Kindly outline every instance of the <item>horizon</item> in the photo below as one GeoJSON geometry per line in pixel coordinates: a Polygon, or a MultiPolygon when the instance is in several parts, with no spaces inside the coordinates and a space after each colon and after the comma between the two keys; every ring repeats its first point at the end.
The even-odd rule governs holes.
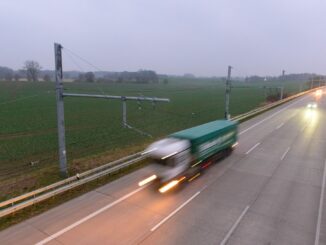
{"type": "Polygon", "coordinates": [[[89,65],[68,55],[70,49],[77,54],[103,70],[124,71],[137,70],[146,68],[164,74],[180,74],[191,73],[197,76],[225,76],[228,64],[233,66],[232,75],[237,76],[247,76],[253,73],[262,76],[280,75],[284,69],[287,73],[299,73],[303,72],[321,74],[325,73],[323,57],[326,52],[326,35],[323,30],[326,17],[323,12],[326,3],[318,0],[308,1],[298,0],[263,2],[257,0],[229,2],[225,0],[218,2],[207,0],[199,2],[190,0],[155,2],[144,0],[136,3],[130,0],[120,1],[61,1],[50,1],[32,0],[26,3],[15,0],[3,0],[0,4],[0,26],[4,34],[0,41],[1,46],[5,47],[0,58],[0,63],[15,69],[22,68],[24,60],[36,60],[45,69],[52,69],[54,62],[53,45],[54,41],[61,43],[68,52],[63,54],[64,70],[74,70],[79,66],[86,70],[91,70],[89,65]]]}
{"type": "MultiPolygon", "coordinates": [[[[226,77],[226,75],[222,76],[224,75],[216,76],[217,75],[208,76],[202,75],[204,76],[195,76],[197,75],[191,73],[177,74],[169,74],[159,73],[155,71],[154,72],[158,75],[172,77],[186,77],[190,79],[204,78],[205,79],[213,79],[215,78],[222,79],[226,77]],[[189,77],[192,76],[194,77],[189,77]]],[[[75,73],[84,74],[90,72],[94,73],[95,75],[99,73],[113,73],[134,72],[138,72],[142,70],[128,71],[124,70],[125,71],[118,71],[96,70],[83,71],[77,70],[63,70],[63,73],[75,73]]],[[[282,77],[282,75],[267,75],[267,76],[255,74],[248,74],[250,75],[243,76],[239,75],[235,76],[231,76],[232,78],[237,79],[243,79],[252,77],[269,78],[273,78],[282,77]]],[[[287,76],[305,75],[320,76],[326,76],[326,75],[322,74],[313,73],[305,72],[301,72],[299,73],[295,73],[285,74],[285,78],[287,76]]],[[[0,68],[8,68],[14,71],[15,72],[19,72],[24,71],[23,68],[19,69],[14,69],[10,67],[4,65],[0,65],[0,68]]],[[[41,67],[40,72],[54,72],[54,69],[43,69],[43,67],[41,67]]],[[[147,69],[141,69],[146,71],[150,71],[147,69]]]]}

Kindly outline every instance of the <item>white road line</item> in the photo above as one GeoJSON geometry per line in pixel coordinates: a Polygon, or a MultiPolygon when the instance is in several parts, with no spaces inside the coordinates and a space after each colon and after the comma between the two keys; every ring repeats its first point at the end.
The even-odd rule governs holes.
{"type": "Polygon", "coordinates": [[[306,97],[304,97],[302,98],[297,101],[293,103],[274,113],[268,117],[254,124],[246,129],[245,129],[238,134],[241,135],[246,132],[259,125],[267,120],[271,119],[272,118],[283,111],[292,106],[295,104],[296,104],[304,99],[306,99],[306,97]]]}
{"type": "Polygon", "coordinates": [[[209,185],[205,185],[204,187],[200,189],[200,193],[201,192],[207,188],[208,186],[209,185]]]}
{"type": "Polygon", "coordinates": [[[276,127],[276,129],[280,129],[284,124],[285,123],[282,123],[276,127]]]}
{"type": "Polygon", "coordinates": [[[287,149],[283,154],[280,159],[283,160],[289,151],[290,149],[290,147],[287,148],[287,149]]]}
{"type": "Polygon", "coordinates": [[[165,218],[156,225],[150,230],[151,232],[155,231],[155,230],[169,219],[180,210],[192,200],[202,192],[199,191],[196,193],[190,198],[175,210],[165,218]]]}
{"type": "Polygon", "coordinates": [[[326,161],[325,159],[324,170],[322,184],[321,189],[321,193],[319,205],[318,217],[316,230],[315,241],[314,245],[319,245],[320,229],[321,225],[321,221],[323,208],[324,192],[325,188],[326,170],[326,161]]]}
{"type": "Polygon", "coordinates": [[[290,118],[292,118],[296,116],[298,112],[294,112],[291,116],[290,118]]]}
{"type": "Polygon", "coordinates": [[[146,188],[146,186],[142,186],[144,187],[139,188],[132,192],[126,195],[107,205],[96,211],[81,219],[70,225],[48,237],[37,243],[35,244],[37,245],[41,245],[45,244],[67,232],[81,224],[96,216],[110,208],[123,201],[133,195],[146,188]]]}
{"type": "Polygon", "coordinates": [[[259,141],[258,143],[249,149],[245,154],[248,154],[252,151],[261,144],[260,143],[259,141]]]}
{"type": "Polygon", "coordinates": [[[221,245],[225,245],[228,241],[230,237],[239,224],[242,219],[247,212],[249,210],[250,206],[246,206],[246,207],[243,211],[239,217],[228,232],[220,244],[221,245]]]}

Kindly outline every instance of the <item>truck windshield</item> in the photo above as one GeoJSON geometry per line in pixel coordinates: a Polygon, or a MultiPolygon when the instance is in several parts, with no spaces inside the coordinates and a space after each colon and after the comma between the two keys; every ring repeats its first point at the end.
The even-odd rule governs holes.
{"type": "Polygon", "coordinates": [[[175,162],[174,158],[169,158],[162,160],[164,159],[151,158],[150,160],[155,163],[166,166],[174,167],[175,166],[175,162]]]}

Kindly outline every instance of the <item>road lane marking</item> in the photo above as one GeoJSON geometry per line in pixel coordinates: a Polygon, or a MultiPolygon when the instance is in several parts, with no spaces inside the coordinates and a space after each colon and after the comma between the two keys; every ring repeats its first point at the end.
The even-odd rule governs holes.
{"type": "Polygon", "coordinates": [[[287,148],[287,149],[283,154],[280,159],[283,160],[289,151],[290,149],[290,147],[287,148]]]}
{"type": "Polygon", "coordinates": [[[285,123],[282,123],[276,127],[276,129],[280,129],[284,124],[285,123]]]}
{"type": "Polygon", "coordinates": [[[258,143],[249,149],[245,154],[248,154],[252,151],[261,144],[260,143],[259,141],[258,143]]]}
{"type": "Polygon", "coordinates": [[[298,112],[294,112],[289,119],[291,119],[296,116],[298,112]]]}
{"type": "Polygon", "coordinates": [[[137,189],[109,204],[92,213],[85,217],[79,220],[72,224],[48,237],[37,243],[35,244],[38,245],[42,245],[47,243],[56,238],[60,236],[66,232],[71,230],[81,224],[96,216],[112,207],[128,198],[133,195],[137,193],[147,187],[148,186],[144,186],[137,189]]]}
{"type": "Polygon", "coordinates": [[[151,232],[155,231],[155,230],[169,219],[175,214],[179,211],[186,205],[202,192],[199,191],[197,192],[190,198],[175,210],[165,218],[156,225],[150,230],[151,232]]]}
{"type": "Polygon", "coordinates": [[[255,127],[259,125],[267,120],[271,119],[272,118],[278,114],[282,112],[295,104],[296,104],[304,99],[306,99],[306,97],[304,97],[302,98],[297,101],[293,103],[291,103],[291,104],[276,112],[264,119],[254,124],[246,129],[245,129],[238,134],[241,135],[244,133],[245,133],[255,127]]]}
{"type": "Polygon", "coordinates": [[[324,195],[325,186],[326,172],[326,161],[325,159],[324,170],[322,184],[321,188],[321,192],[319,206],[318,217],[316,230],[315,241],[314,245],[319,245],[320,229],[321,225],[321,221],[323,209],[323,205],[324,195]]]}
{"type": "Polygon", "coordinates": [[[221,245],[225,245],[228,241],[234,231],[237,227],[244,216],[247,212],[249,210],[250,206],[246,206],[246,207],[243,211],[239,217],[228,232],[220,244],[221,245]]]}
{"type": "Polygon", "coordinates": [[[204,187],[200,189],[200,193],[201,192],[207,188],[208,186],[209,185],[205,185],[204,187]]]}

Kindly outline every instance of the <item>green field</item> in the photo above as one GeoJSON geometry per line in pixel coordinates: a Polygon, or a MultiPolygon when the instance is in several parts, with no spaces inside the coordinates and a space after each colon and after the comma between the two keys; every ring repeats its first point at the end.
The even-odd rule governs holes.
{"type": "MultiPolygon", "coordinates": [[[[65,118],[67,153],[70,175],[75,173],[143,149],[150,142],[173,132],[223,117],[224,105],[224,86],[223,82],[210,79],[171,79],[168,84],[101,84],[79,83],[64,83],[65,92],[94,93],[116,95],[124,95],[165,97],[171,99],[171,103],[159,103],[154,106],[147,102],[127,102],[128,121],[130,125],[153,136],[151,137],[140,134],[134,130],[122,128],[122,106],[120,101],[105,100],[84,98],[65,98],[65,118]]],[[[60,178],[58,174],[57,147],[56,107],[54,83],[36,82],[0,82],[0,180],[2,184],[0,191],[0,200],[12,194],[35,188],[60,178]]],[[[235,82],[231,94],[230,111],[233,116],[245,112],[261,105],[265,102],[264,92],[261,84],[255,84],[235,82]]],[[[273,82],[273,86],[284,85],[286,93],[295,93],[299,91],[299,82],[273,82]]]]}

